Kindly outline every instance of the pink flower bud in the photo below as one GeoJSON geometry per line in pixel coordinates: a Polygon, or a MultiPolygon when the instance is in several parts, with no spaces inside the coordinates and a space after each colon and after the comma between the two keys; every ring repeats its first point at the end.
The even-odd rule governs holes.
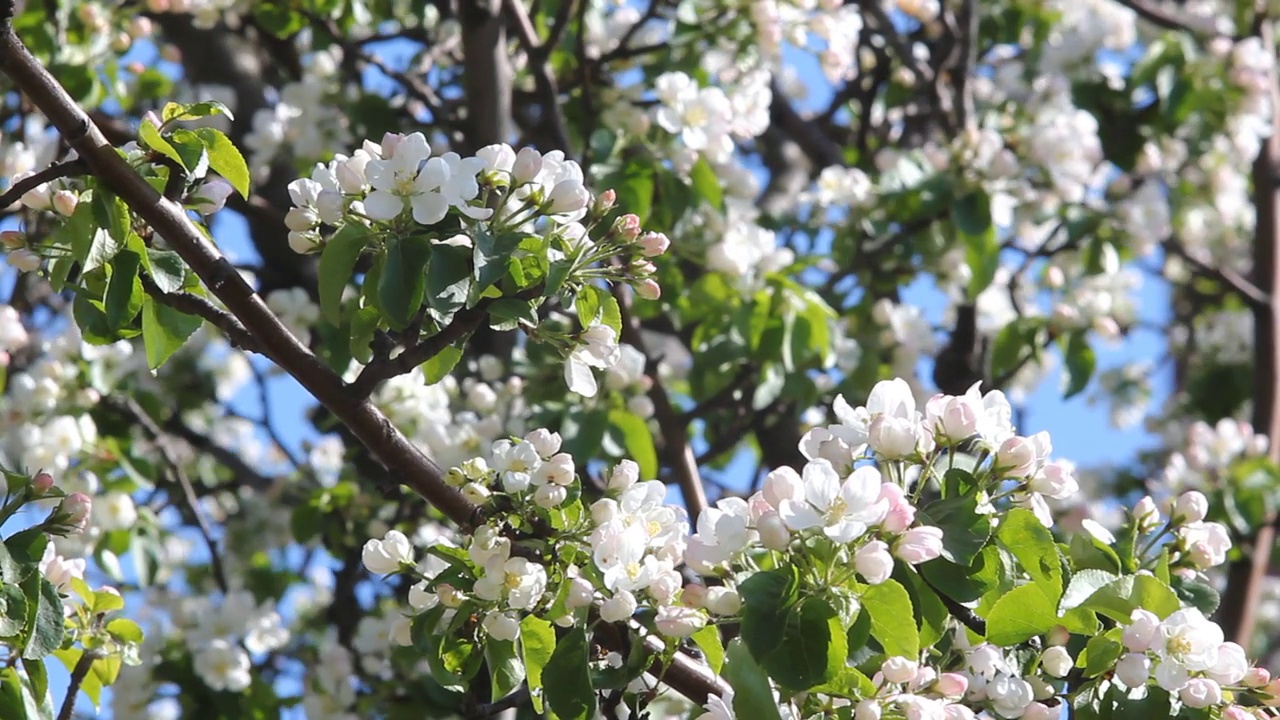
{"type": "Polygon", "coordinates": [[[690,607],[697,608],[705,607],[708,589],[705,585],[697,584],[689,584],[684,587],[682,591],[681,600],[684,604],[690,607]]]}
{"type": "Polygon", "coordinates": [[[661,296],[661,287],[655,279],[651,278],[646,278],[635,284],[636,293],[643,299],[648,300],[658,300],[661,296]]]}
{"type": "Polygon", "coordinates": [[[629,213],[620,217],[617,221],[615,227],[623,239],[627,241],[635,240],[639,235],[641,231],[641,225],[638,216],[634,214],[629,213]]]}
{"type": "Polygon", "coordinates": [[[1247,687],[1256,688],[1266,686],[1271,680],[1269,672],[1266,668],[1256,667],[1248,670],[1241,683],[1247,687]]]}
{"type": "Polygon", "coordinates": [[[910,529],[895,542],[894,555],[910,564],[915,565],[931,560],[940,556],[942,548],[942,538],[943,534],[940,528],[929,526],[923,526],[910,529]]]}
{"type": "Polygon", "coordinates": [[[10,230],[0,232],[0,243],[6,248],[11,250],[25,247],[26,241],[26,235],[20,231],[10,230]]]}
{"type": "Polygon", "coordinates": [[[50,491],[54,485],[54,478],[49,472],[41,471],[32,478],[32,487],[35,492],[42,495],[50,491]]]}
{"type": "Polygon", "coordinates": [[[59,214],[69,217],[74,213],[80,199],[77,194],[68,190],[59,190],[52,195],[52,203],[54,208],[59,214]]]}
{"type": "Polygon", "coordinates": [[[882,483],[879,499],[886,501],[888,505],[888,511],[880,526],[889,533],[900,533],[906,531],[914,522],[916,510],[907,499],[902,488],[895,483],[882,483]]]}
{"type": "Polygon", "coordinates": [[[8,256],[7,260],[8,264],[21,272],[33,272],[37,270],[41,267],[42,261],[41,257],[37,254],[25,248],[21,248],[12,251],[8,256]]]}
{"type": "Polygon", "coordinates": [[[143,16],[136,16],[130,22],[128,29],[129,34],[135,39],[140,39],[148,37],[152,34],[153,28],[151,20],[143,16]]]}
{"type": "Polygon", "coordinates": [[[937,693],[949,698],[958,698],[963,696],[966,692],[968,688],[968,678],[964,674],[958,673],[942,673],[938,678],[934,688],[937,693]]]}
{"type": "Polygon", "coordinates": [[[1030,439],[1024,437],[1017,436],[1009,438],[1002,443],[996,454],[996,465],[1005,471],[1008,477],[1023,478],[1030,476],[1036,468],[1037,456],[1036,449],[1030,439]]]}
{"type": "Polygon", "coordinates": [[[638,238],[637,243],[640,246],[642,254],[647,257],[655,257],[664,254],[670,246],[670,240],[665,234],[658,232],[645,232],[638,238]]]}
{"type": "Polygon", "coordinates": [[[573,213],[585,207],[590,201],[590,194],[583,185],[581,180],[570,178],[561,181],[554,186],[547,197],[547,211],[551,214],[573,213]]]}
{"type": "Polygon", "coordinates": [[[72,534],[79,534],[86,529],[89,517],[92,511],[92,500],[89,496],[82,493],[74,493],[64,498],[59,507],[58,514],[65,516],[65,520],[72,534]]]}
{"type": "Polygon", "coordinates": [[[763,545],[770,550],[783,551],[789,547],[791,539],[790,532],[779,515],[773,511],[763,515],[756,524],[763,545]]]}
{"type": "Polygon", "coordinates": [[[613,207],[616,201],[616,193],[614,189],[610,188],[602,192],[598,197],[598,205],[601,210],[607,210],[613,207]]]}
{"type": "Polygon", "coordinates": [[[543,163],[543,156],[536,150],[526,146],[520,150],[515,159],[512,169],[512,179],[517,184],[522,184],[533,181],[542,169],[543,163]]]}

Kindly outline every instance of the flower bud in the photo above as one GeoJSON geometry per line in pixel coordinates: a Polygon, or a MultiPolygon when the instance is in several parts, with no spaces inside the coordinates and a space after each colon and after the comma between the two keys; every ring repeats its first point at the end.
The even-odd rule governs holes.
{"type": "Polygon", "coordinates": [[[210,215],[222,209],[230,195],[234,192],[233,186],[223,178],[213,177],[205,181],[196,193],[191,199],[193,205],[196,212],[202,215],[210,215]]]}
{"type": "Polygon", "coordinates": [[[589,581],[579,577],[570,581],[568,592],[565,599],[565,606],[571,610],[587,606],[591,604],[594,598],[594,589],[589,581]]]}
{"type": "Polygon", "coordinates": [[[1002,443],[996,454],[996,466],[1002,469],[1008,477],[1021,478],[1026,478],[1034,472],[1037,459],[1036,449],[1028,438],[1017,436],[1009,438],[1002,443]]]}
{"type": "Polygon", "coordinates": [[[896,684],[906,683],[914,678],[919,667],[917,663],[905,657],[895,656],[887,659],[882,663],[881,673],[886,681],[896,684]]]}
{"type": "Polygon", "coordinates": [[[11,230],[0,232],[0,245],[7,249],[11,250],[25,247],[26,242],[26,238],[25,234],[19,231],[11,230]]]}
{"type": "Polygon", "coordinates": [[[526,434],[523,438],[532,445],[540,457],[547,459],[559,452],[563,441],[559,433],[552,432],[544,428],[538,428],[526,434]]]}
{"type": "Polygon", "coordinates": [[[643,299],[653,301],[660,299],[662,292],[661,287],[657,281],[652,278],[644,278],[634,285],[637,295],[643,299]]]}
{"type": "Polygon", "coordinates": [[[590,505],[590,511],[593,522],[597,525],[603,525],[614,519],[618,514],[619,510],[617,502],[610,498],[603,498],[590,505]]]}
{"type": "Polygon", "coordinates": [[[71,534],[79,534],[85,530],[92,510],[92,498],[82,493],[73,493],[62,500],[57,513],[64,516],[71,534]]]}
{"type": "Polygon", "coordinates": [[[36,474],[32,479],[31,485],[33,490],[39,495],[43,495],[49,492],[54,487],[54,478],[49,472],[41,471],[36,474]]]}
{"type": "Polygon", "coordinates": [[[381,158],[387,159],[393,156],[400,143],[405,138],[404,134],[385,132],[380,144],[381,158]]]}
{"type": "Polygon", "coordinates": [[[314,228],[319,222],[318,214],[312,208],[297,207],[293,207],[286,214],[284,220],[284,224],[292,231],[302,232],[314,228]]]}
{"type": "Polygon", "coordinates": [[[633,241],[638,237],[641,231],[641,224],[638,216],[629,212],[620,217],[615,224],[615,229],[620,235],[624,241],[633,241]]]}
{"type": "Polygon", "coordinates": [[[54,208],[59,214],[69,217],[74,213],[79,201],[79,197],[77,193],[69,190],[57,190],[52,197],[52,204],[54,208]]]}
{"type": "Polygon", "coordinates": [[[854,714],[854,720],[880,720],[882,716],[882,709],[880,704],[877,700],[871,699],[864,699],[857,704],[854,714]]]}
{"type": "Polygon", "coordinates": [[[637,604],[635,597],[629,591],[619,591],[611,598],[603,602],[600,607],[600,617],[607,622],[621,622],[628,619],[636,612],[637,604]]]}
{"type": "Polygon", "coordinates": [[[449,608],[458,608],[465,600],[465,595],[452,585],[447,583],[442,583],[436,586],[436,592],[442,605],[449,608]]]}
{"type": "Polygon", "coordinates": [[[9,253],[7,259],[8,264],[21,272],[33,272],[37,270],[41,267],[42,261],[41,257],[36,253],[24,248],[20,248],[9,253]]]}
{"type": "Polygon", "coordinates": [[[567,497],[567,490],[563,485],[547,484],[539,487],[535,490],[533,498],[535,504],[541,508],[548,509],[558,507],[564,502],[567,497]]]}
{"type": "Polygon", "coordinates": [[[776,512],[766,512],[757,522],[757,527],[762,544],[768,549],[781,552],[789,547],[791,539],[790,532],[781,518],[776,512]]]}
{"type": "Polygon", "coordinates": [[[874,585],[882,583],[888,579],[892,573],[894,565],[893,556],[889,553],[887,544],[879,540],[872,540],[858,550],[855,555],[854,562],[856,570],[868,584],[874,585]]]}
{"type": "Polygon", "coordinates": [[[175,45],[166,43],[160,46],[160,57],[164,60],[171,63],[182,63],[182,51],[175,45]]]}
{"type": "Polygon", "coordinates": [[[1271,680],[1269,672],[1266,668],[1255,667],[1249,669],[1242,681],[1243,686],[1254,688],[1258,688],[1266,686],[1271,680]]]}
{"type": "Polygon", "coordinates": [[[153,28],[151,20],[144,16],[135,16],[130,22],[128,26],[128,33],[135,39],[142,39],[148,37],[152,34],[153,28]]]}
{"type": "MultiPolygon", "coordinates": [[[[469,501],[474,504],[484,504],[492,494],[490,490],[479,483],[470,482],[463,486],[462,491],[463,496],[469,501]]],[[[514,473],[508,473],[509,476],[514,473]]]]}
{"type": "Polygon", "coordinates": [[[607,488],[610,492],[619,493],[624,492],[639,481],[640,470],[638,464],[628,459],[624,459],[617,464],[608,475],[607,488]]]}
{"type": "Polygon", "coordinates": [[[481,624],[486,633],[491,637],[500,641],[515,641],[519,635],[520,624],[510,613],[490,612],[483,620],[481,624]]]}
{"type": "Polygon", "coordinates": [[[965,694],[968,688],[968,680],[967,676],[961,673],[942,673],[937,679],[934,689],[937,693],[949,698],[960,698],[965,694]]]}
{"type": "Polygon", "coordinates": [[[552,189],[548,196],[546,203],[546,211],[551,214],[573,213],[585,207],[590,200],[590,195],[580,180],[570,178],[559,182],[552,189]]]}
{"type": "Polygon", "coordinates": [[[1145,686],[1150,676],[1151,662],[1143,652],[1133,652],[1122,656],[1116,664],[1115,676],[1129,688],[1134,689],[1145,686]]]}
{"type": "Polygon", "coordinates": [[[513,182],[518,185],[533,181],[542,170],[543,160],[541,153],[530,147],[524,147],[517,154],[511,171],[513,182]]]}
{"type": "Polygon", "coordinates": [[[599,210],[604,211],[612,208],[616,202],[616,192],[614,189],[610,188],[603,191],[598,197],[597,201],[599,210]]]}
{"type": "Polygon", "coordinates": [[[1184,493],[1176,499],[1173,509],[1172,514],[1176,522],[1180,524],[1200,522],[1205,518],[1208,510],[1208,501],[1205,495],[1198,491],[1193,490],[1184,493]]]}
{"type": "Polygon", "coordinates": [[[126,53],[133,44],[133,38],[128,32],[120,31],[113,36],[111,43],[112,50],[118,53],[126,53]]]}
{"type": "Polygon", "coordinates": [[[1139,653],[1144,652],[1150,647],[1160,627],[1160,619],[1152,612],[1142,609],[1134,609],[1131,614],[1131,623],[1124,628],[1122,641],[1126,648],[1132,652],[1139,653]]]}
{"type": "Polygon", "coordinates": [[[1041,657],[1041,667],[1050,677],[1060,678],[1065,677],[1074,665],[1073,660],[1067,650],[1060,646],[1054,646],[1046,649],[1041,657]]]}
{"type": "Polygon", "coordinates": [[[741,598],[737,592],[729,588],[720,586],[707,588],[705,603],[705,607],[712,613],[719,616],[734,616],[740,611],[742,604],[741,598]]]}
{"type": "Polygon", "coordinates": [[[655,625],[660,633],[666,636],[676,638],[688,637],[706,625],[707,617],[699,610],[685,606],[673,605],[659,607],[655,621],[655,625]]]}
{"type": "Polygon", "coordinates": [[[910,529],[897,539],[894,546],[894,554],[910,564],[915,565],[934,559],[941,555],[943,534],[940,528],[929,526],[922,526],[910,529]]]}
{"type": "Polygon", "coordinates": [[[655,257],[664,254],[668,249],[670,245],[670,240],[664,233],[651,231],[643,234],[636,240],[639,246],[643,255],[647,257],[655,257]]]}
{"type": "Polygon", "coordinates": [[[1023,720],[1059,720],[1061,716],[1061,710],[1056,707],[1050,707],[1038,702],[1033,702],[1024,708],[1022,716],[1023,720]]]}
{"type": "Polygon", "coordinates": [[[1137,527],[1139,533],[1146,533],[1155,529],[1159,525],[1160,515],[1155,502],[1151,496],[1147,495],[1140,499],[1134,507],[1133,514],[1137,527]]]}
{"type": "Polygon", "coordinates": [[[1203,678],[1191,678],[1179,691],[1179,697],[1186,706],[1193,708],[1205,708],[1220,704],[1222,700],[1222,691],[1220,685],[1211,679],[1203,678]]]}

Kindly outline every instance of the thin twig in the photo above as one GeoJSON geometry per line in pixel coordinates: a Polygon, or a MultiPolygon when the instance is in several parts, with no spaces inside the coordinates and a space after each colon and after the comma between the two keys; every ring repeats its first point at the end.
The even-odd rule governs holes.
{"type": "Polygon", "coordinates": [[[544,48],[538,41],[534,27],[521,0],[505,0],[505,6],[515,22],[521,44],[529,57],[537,88],[541,96],[547,123],[550,127],[557,149],[570,153],[570,140],[567,124],[561,106],[558,87],[544,48]]]}
{"type": "Polygon", "coordinates": [[[1268,294],[1259,288],[1249,280],[1229,268],[1216,266],[1205,262],[1189,252],[1176,238],[1170,237],[1164,243],[1166,250],[1170,251],[1178,257],[1190,263],[1199,271],[1226,285],[1254,308],[1268,308],[1271,302],[1268,294]]]}
{"type": "Polygon", "coordinates": [[[646,357],[650,366],[648,369],[653,381],[648,394],[654,405],[654,410],[668,456],[684,499],[691,523],[696,523],[698,516],[707,508],[708,504],[696,457],[689,441],[687,425],[673,405],[654,365],[656,361],[647,350],[638,319],[633,315],[630,295],[622,285],[614,286],[614,294],[618,301],[622,322],[621,340],[634,347],[646,357]]]}
{"type": "Polygon", "coordinates": [[[57,720],[72,720],[76,699],[84,680],[98,656],[98,651],[94,650],[84,649],[71,674],[65,698],[58,714],[57,720]]]}
{"type": "Polygon", "coordinates": [[[160,289],[151,278],[143,274],[141,280],[144,290],[158,302],[187,314],[203,318],[222,331],[234,347],[252,352],[264,353],[261,346],[253,336],[233,315],[220,309],[207,299],[189,292],[166,292],[160,289]]]}
{"type": "Polygon", "coordinates": [[[57,163],[13,183],[7,191],[0,195],[0,208],[7,208],[17,202],[23,195],[41,185],[56,179],[76,177],[87,173],[88,167],[83,161],[79,158],[57,163]]]}
{"type": "Polygon", "coordinates": [[[218,546],[190,479],[173,453],[169,444],[170,438],[148,413],[131,397],[126,395],[121,398],[112,397],[106,402],[130,417],[151,436],[157,450],[169,469],[170,475],[179,487],[192,518],[210,553],[210,564],[215,581],[224,595],[229,589],[228,580],[218,546]]]}

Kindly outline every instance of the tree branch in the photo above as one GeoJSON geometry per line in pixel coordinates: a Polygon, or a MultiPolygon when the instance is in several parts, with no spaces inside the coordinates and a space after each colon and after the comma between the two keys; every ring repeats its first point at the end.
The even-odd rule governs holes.
{"type": "Polygon", "coordinates": [[[648,393],[653,404],[667,454],[683,496],[691,523],[696,523],[697,517],[707,508],[708,504],[696,458],[688,438],[687,426],[672,404],[664,386],[653,366],[655,359],[650,356],[638,322],[632,311],[632,298],[622,285],[614,285],[613,292],[618,301],[622,320],[621,340],[631,345],[645,355],[651,367],[647,368],[653,380],[648,393]]]}
{"type": "Polygon", "coordinates": [[[158,287],[152,278],[143,274],[141,280],[144,290],[157,301],[184,313],[201,317],[222,331],[228,338],[234,347],[252,352],[263,353],[257,341],[235,317],[217,307],[206,298],[187,292],[165,292],[158,287]]]}
{"type": "Polygon", "coordinates": [[[1164,243],[1166,250],[1191,264],[1200,272],[1226,285],[1237,294],[1253,308],[1266,308],[1270,306],[1271,302],[1269,295],[1248,279],[1228,268],[1215,266],[1201,260],[1188,252],[1176,238],[1170,237],[1164,243]]]}
{"type": "Polygon", "coordinates": [[[41,185],[59,178],[77,177],[85,174],[89,168],[84,162],[77,158],[52,165],[29,176],[15,182],[0,197],[0,209],[9,207],[18,201],[23,195],[41,185]]]}
{"type": "MultiPolygon", "coordinates": [[[[551,131],[556,148],[570,153],[570,139],[567,125],[561,106],[557,84],[548,60],[549,47],[538,43],[536,32],[525,9],[521,0],[505,0],[505,6],[515,22],[521,44],[527,53],[544,110],[543,122],[551,131]]],[[[564,6],[571,4],[566,0],[564,6]]]]}
{"type": "Polygon", "coordinates": [[[74,713],[75,702],[83,682],[93,664],[99,658],[97,650],[83,649],[81,656],[72,670],[65,698],[57,716],[57,720],[71,720],[74,713]]]}
{"type": "Polygon", "coordinates": [[[410,372],[416,367],[433,358],[449,346],[464,339],[482,325],[487,316],[487,309],[491,302],[486,300],[475,307],[459,311],[448,325],[439,332],[419,342],[393,358],[379,357],[370,362],[350,385],[351,392],[362,399],[370,396],[380,383],[390,378],[410,372]]]}

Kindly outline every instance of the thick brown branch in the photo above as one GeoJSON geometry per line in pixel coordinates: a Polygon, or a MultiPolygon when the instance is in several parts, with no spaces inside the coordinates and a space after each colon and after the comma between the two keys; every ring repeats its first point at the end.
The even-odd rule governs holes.
{"type": "Polygon", "coordinates": [[[7,22],[0,31],[0,59],[4,71],[57,128],[101,182],[123,199],[136,214],[158,231],[259,344],[261,352],[294,377],[314,397],[349,427],[405,483],[460,525],[467,525],[475,508],[444,481],[442,469],[412,444],[372,405],[354,398],[339,378],[283,325],[242,277],[194,225],[181,206],[160,196],[115,150],[77,104],[27,50],[7,22]]]}

